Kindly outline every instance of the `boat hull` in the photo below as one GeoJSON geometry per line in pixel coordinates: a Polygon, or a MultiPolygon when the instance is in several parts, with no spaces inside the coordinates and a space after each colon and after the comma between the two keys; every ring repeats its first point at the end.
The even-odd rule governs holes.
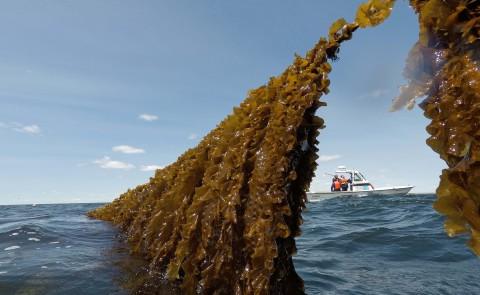
{"type": "Polygon", "coordinates": [[[401,186],[403,187],[380,188],[368,191],[341,191],[327,192],[311,193],[307,193],[308,201],[313,202],[331,198],[345,196],[361,197],[372,196],[376,196],[395,195],[402,196],[408,194],[413,187],[414,186],[401,186]]]}

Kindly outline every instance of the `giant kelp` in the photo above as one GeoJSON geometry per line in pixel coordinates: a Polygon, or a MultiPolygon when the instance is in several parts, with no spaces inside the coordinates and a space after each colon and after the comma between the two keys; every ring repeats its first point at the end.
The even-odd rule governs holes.
{"type": "MultiPolygon", "coordinates": [[[[303,282],[296,274],[291,257],[296,252],[294,237],[300,235],[301,212],[305,205],[307,188],[312,178],[315,167],[317,136],[324,124],[322,119],[315,116],[316,109],[326,104],[318,99],[328,92],[330,65],[327,59],[336,59],[341,42],[348,40],[356,28],[380,24],[390,13],[394,0],[371,0],[361,5],[352,24],[341,18],[331,26],[328,39],[321,39],[304,57],[296,56],[294,62],[279,76],[271,78],[267,84],[249,92],[246,100],[201,141],[198,146],[186,152],[174,163],[156,172],[149,182],[125,193],[112,203],[91,213],[93,217],[111,221],[121,227],[126,233],[134,251],[145,257],[153,277],[163,277],[178,282],[185,293],[218,294],[303,294],[303,282]]],[[[447,163],[450,168],[443,171],[438,192],[437,210],[447,215],[446,230],[452,234],[468,230],[472,233],[472,246],[479,255],[480,220],[479,215],[480,189],[479,119],[480,112],[478,60],[479,14],[478,1],[410,0],[411,4],[419,15],[420,37],[410,54],[405,73],[409,83],[394,102],[394,110],[406,104],[411,106],[417,97],[428,96],[421,105],[432,122],[426,129],[431,135],[427,142],[447,163]]]]}
{"type": "Polygon", "coordinates": [[[323,38],[303,57],[296,55],[293,64],[278,76],[271,78],[267,84],[249,92],[248,97],[194,148],[187,151],[174,163],[156,172],[150,182],[127,192],[110,204],[91,213],[93,217],[111,221],[119,226],[126,232],[134,251],[145,256],[153,273],[164,273],[169,280],[178,281],[184,293],[221,294],[303,294],[303,281],[296,274],[291,256],[296,252],[294,237],[300,235],[301,212],[305,205],[307,190],[315,169],[317,135],[324,124],[323,120],[315,115],[316,109],[326,104],[318,99],[328,91],[330,66],[328,59],[335,59],[341,42],[350,39],[355,29],[378,24],[389,15],[394,1],[372,1],[360,6],[355,23],[348,23],[343,19],[336,21],[330,29],[328,39],[323,38]]]}
{"type": "Polygon", "coordinates": [[[448,164],[448,169],[443,169],[437,193],[437,200],[434,206],[439,212],[446,215],[445,229],[449,235],[470,231],[471,235],[470,246],[476,254],[480,256],[480,217],[479,213],[480,197],[480,74],[479,70],[480,44],[480,1],[452,0],[447,1],[437,0],[412,0],[411,4],[419,15],[420,33],[419,40],[411,50],[404,73],[409,82],[402,90],[399,96],[394,102],[393,108],[396,109],[406,104],[411,108],[416,98],[426,96],[421,105],[427,118],[432,119],[426,130],[431,135],[426,142],[448,164]]]}

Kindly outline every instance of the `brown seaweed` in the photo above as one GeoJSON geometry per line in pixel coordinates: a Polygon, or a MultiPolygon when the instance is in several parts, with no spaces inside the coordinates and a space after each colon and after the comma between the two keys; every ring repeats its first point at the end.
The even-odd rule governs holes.
{"type": "MultiPolygon", "coordinates": [[[[303,282],[296,273],[291,258],[296,251],[294,238],[300,234],[301,213],[305,206],[307,189],[314,174],[319,130],[325,126],[323,120],[315,116],[315,109],[327,105],[318,98],[328,92],[330,66],[328,59],[336,59],[341,42],[348,40],[357,28],[377,25],[390,15],[394,0],[370,0],[360,6],[354,23],[340,19],[331,26],[328,39],[321,39],[304,57],[296,56],[294,62],[281,75],[271,78],[267,84],[249,92],[248,97],[194,148],[187,151],[174,163],[156,172],[149,182],[125,193],[113,202],[90,213],[92,217],[110,221],[120,226],[126,234],[134,252],[147,259],[151,282],[164,278],[179,284],[183,292],[191,294],[303,294],[303,282]]],[[[419,41],[411,51],[404,73],[409,82],[394,101],[392,109],[413,106],[416,98],[427,96],[421,105],[431,122],[426,129],[431,136],[426,142],[449,166],[442,173],[435,209],[448,217],[444,227],[450,235],[469,231],[471,235],[470,247],[480,256],[480,81],[478,65],[479,54],[480,18],[479,0],[411,0],[410,3],[419,15],[420,32],[419,41]]]]}
{"type": "Polygon", "coordinates": [[[443,170],[437,192],[437,200],[434,205],[435,209],[446,216],[445,229],[450,236],[460,233],[469,232],[471,237],[469,245],[476,254],[480,256],[480,106],[480,75],[479,68],[480,46],[480,0],[451,0],[447,1],[435,0],[411,0],[411,4],[419,15],[420,33],[419,40],[410,53],[404,73],[410,83],[402,89],[401,95],[394,101],[393,110],[407,104],[412,107],[416,98],[426,96],[421,105],[427,118],[431,119],[431,123],[427,126],[427,132],[431,135],[426,142],[447,164],[448,168],[443,170]]]}
{"type": "Polygon", "coordinates": [[[292,257],[296,250],[294,237],[300,235],[301,213],[305,206],[307,189],[313,176],[317,157],[316,138],[324,124],[323,120],[315,115],[315,111],[326,104],[318,99],[328,92],[330,66],[328,59],[335,59],[342,41],[348,40],[359,26],[365,27],[378,24],[389,15],[393,2],[374,0],[357,15],[357,22],[349,23],[342,19],[334,23],[330,29],[328,40],[322,38],[304,57],[296,56],[292,65],[277,77],[272,77],[267,84],[249,92],[248,97],[194,148],[187,151],[174,163],[156,172],[150,182],[127,192],[111,203],[90,213],[92,217],[110,221],[118,225],[125,231],[134,252],[141,254],[150,262],[148,267],[156,277],[163,273],[168,280],[178,282],[186,294],[304,294],[303,280],[295,273],[292,257]]]}

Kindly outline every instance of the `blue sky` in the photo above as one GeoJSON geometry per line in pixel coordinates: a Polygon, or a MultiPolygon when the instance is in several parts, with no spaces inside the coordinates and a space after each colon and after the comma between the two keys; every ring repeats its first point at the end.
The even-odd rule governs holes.
{"type": "MultiPolygon", "coordinates": [[[[322,36],[326,35],[331,22],[340,16],[352,21],[358,1],[321,1],[317,0],[247,1],[20,1],[4,3],[0,12],[0,81],[0,204],[110,201],[129,188],[148,181],[153,168],[171,163],[188,148],[195,146],[201,138],[243,100],[248,90],[260,86],[291,63],[294,53],[303,54],[322,36]]],[[[416,17],[405,1],[398,1],[390,19],[382,26],[357,32],[352,40],[344,44],[331,76],[331,93],[323,98],[329,105],[318,112],[327,122],[319,137],[320,159],[312,191],[327,190],[329,178],[323,175],[339,165],[359,168],[376,186],[413,184],[418,192],[431,192],[435,190],[443,163],[425,144],[427,121],[418,107],[411,111],[388,112],[393,97],[404,82],[401,75],[405,59],[418,34],[416,17]]]]}

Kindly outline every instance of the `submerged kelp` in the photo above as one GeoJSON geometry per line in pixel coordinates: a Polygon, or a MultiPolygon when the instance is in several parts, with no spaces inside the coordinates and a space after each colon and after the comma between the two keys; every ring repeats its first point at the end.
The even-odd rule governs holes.
{"type": "MultiPolygon", "coordinates": [[[[176,162],[157,172],[150,182],[127,192],[110,204],[91,213],[92,217],[108,220],[120,226],[127,234],[134,251],[143,255],[149,261],[151,273],[165,273],[168,279],[179,283],[184,293],[222,294],[303,294],[303,282],[295,272],[291,257],[296,251],[294,237],[300,235],[301,212],[305,205],[307,190],[316,166],[316,137],[325,122],[314,115],[317,108],[326,105],[318,99],[328,91],[329,80],[327,76],[331,69],[328,58],[335,59],[341,42],[348,40],[356,29],[378,24],[390,14],[393,1],[371,1],[361,6],[355,23],[348,23],[342,19],[335,22],[330,29],[328,39],[321,39],[304,57],[296,56],[294,62],[281,75],[271,78],[267,84],[249,92],[247,99],[200,142],[198,146],[185,152],[176,162]]],[[[158,275],[153,275],[153,280],[158,279],[158,275]]]]}
{"type": "Polygon", "coordinates": [[[406,78],[410,80],[409,85],[404,87],[399,97],[395,101],[392,108],[396,109],[406,104],[412,107],[416,97],[427,96],[421,104],[427,118],[432,120],[426,129],[431,136],[426,142],[448,164],[448,169],[443,170],[437,193],[438,199],[435,204],[436,210],[447,216],[445,227],[449,235],[470,231],[471,235],[470,246],[476,254],[480,256],[480,216],[479,212],[480,198],[480,75],[479,68],[480,46],[480,1],[451,0],[447,1],[437,0],[412,0],[411,4],[419,15],[420,33],[419,40],[410,53],[405,72],[406,78]]]}

